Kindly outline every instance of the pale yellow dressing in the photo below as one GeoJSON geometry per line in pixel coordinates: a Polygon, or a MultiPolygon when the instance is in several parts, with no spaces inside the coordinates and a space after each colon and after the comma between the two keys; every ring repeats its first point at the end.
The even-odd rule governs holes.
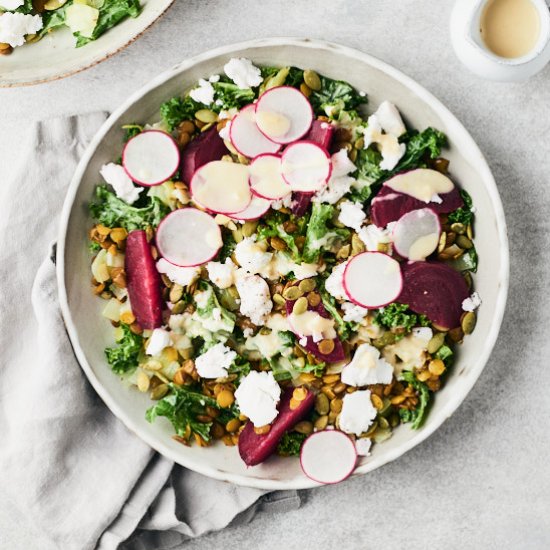
{"type": "Polygon", "coordinates": [[[517,58],[527,55],[536,45],[540,32],[540,18],[537,10],[531,0],[489,0],[483,11],[480,22],[480,30],[482,38],[488,48],[496,55],[506,58],[517,58]]]}
{"type": "Polygon", "coordinates": [[[416,169],[394,177],[386,184],[393,190],[406,194],[426,203],[430,202],[435,195],[447,193],[453,190],[454,185],[449,178],[437,171],[429,169],[416,169]]]}
{"type": "Polygon", "coordinates": [[[438,244],[439,240],[438,234],[434,233],[432,234],[425,235],[416,240],[411,246],[409,250],[409,260],[414,261],[424,260],[428,256],[435,250],[438,244]]]}
{"type": "Polygon", "coordinates": [[[297,315],[293,313],[289,317],[290,323],[296,332],[302,336],[308,336],[321,335],[322,338],[331,339],[336,337],[336,333],[334,329],[334,319],[324,318],[314,311],[307,311],[297,315]]]}
{"type": "Polygon", "coordinates": [[[255,117],[256,119],[256,123],[262,132],[269,136],[274,138],[284,136],[290,130],[291,124],[290,119],[279,113],[268,111],[261,111],[256,113],[255,117]]]}

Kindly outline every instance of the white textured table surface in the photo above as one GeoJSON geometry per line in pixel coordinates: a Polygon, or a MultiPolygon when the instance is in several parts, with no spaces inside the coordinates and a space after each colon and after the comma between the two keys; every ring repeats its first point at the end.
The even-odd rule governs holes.
{"type": "Polygon", "coordinates": [[[489,364],[466,401],[433,437],[400,459],[363,478],[309,492],[300,511],[274,516],[260,515],[253,523],[187,543],[185,549],[310,548],[334,545],[344,548],[397,548],[550,549],[550,358],[550,302],[546,288],[550,278],[550,261],[546,255],[550,247],[550,68],[525,84],[506,85],[484,82],[466,72],[452,54],[447,27],[452,2],[436,0],[315,0],[177,0],[170,12],[136,43],[112,59],[69,79],[35,87],[0,91],[0,167],[3,174],[13,166],[31,122],[47,117],[101,109],[112,110],[131,92],[183,58],[215,46],[257,37],[289,35],[326,39],[358,48],[395,65],[433,92],[460,118],[479,144],[493,170],[503,198],[511,240],[511,284],[509,302],[502,332],[489,364]]]}

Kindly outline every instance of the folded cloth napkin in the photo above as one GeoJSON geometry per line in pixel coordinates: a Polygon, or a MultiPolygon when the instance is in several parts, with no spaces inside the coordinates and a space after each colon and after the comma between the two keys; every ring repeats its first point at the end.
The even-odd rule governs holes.
{"type": "Polygon", "coordinates": [[[294,491],[271,493],[212,480],[178,466],[155,453],[111,414],[89,385],[73,354],[58,307],[54,260],[50,245],[56,238],[57,220],[72,173],[86,144],[106,117],[105,112],[52,120],[39,123],[31,129],[22,163],[12,181],[3,181],[0,190],[0,229],[4,237],[0,253],[0,347],[2,359],[0,374],[0,549],[76,550],[121,548],[136,550],[177,548],[187,538],[225,527],[233,521],[249,521],[258,510],[288,510],[300,506],[299,495],[294,491]]]}

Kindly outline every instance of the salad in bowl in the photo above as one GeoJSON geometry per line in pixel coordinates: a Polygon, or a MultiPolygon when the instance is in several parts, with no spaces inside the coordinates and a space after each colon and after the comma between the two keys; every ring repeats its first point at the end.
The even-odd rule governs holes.
{"type": "Polygon", "coordinates": [[[113,325],[115,344],[104,351],[112,371],[139,392],[148,392],[153,402],[144,414],[150,423],[162,416],[172,423],[176,441],[207,447],[215,443],[236,446],[245,465],[256,466],[273,455],[299,455],[305,475],[321,483],[337,483],[353,472],[359,455],[368,456],[372,444],[382,444],[402,424],[421,429],[433,400],[452,367],[456,346],[474,329],[481,300],[472,285],[478,261],[473,238],[474,207],[468,194],[457,186],[444,155],[446,136],[435,128],[408,129],[396,105],[385,100],[371,109],[366,93],[346,83],[298,67],[257,67],[249,59],[233,58],[225,64],[223,74],[206,75],[191,90],[160,105],[160,122],[148,126],[132,120],[126,126],[126,142],[100,170],[102,180],[89,207],[95,222],[89,233],[93,292],[104,300],[103,316],[113,325]]]}

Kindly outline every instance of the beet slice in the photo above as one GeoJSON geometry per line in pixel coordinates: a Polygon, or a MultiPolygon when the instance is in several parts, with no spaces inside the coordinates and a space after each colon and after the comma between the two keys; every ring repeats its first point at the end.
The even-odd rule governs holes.
{"type": "Polygon", "coordinates": [[[151,249],[144,230],[136,230],[129,233],[126,243],[125,260],[125,266],[127,285],[132,311],[139,325],[144,329],[153,329],[162,326],[162,307],[161,280],[151,253],[151,249]]]}
{"type": "Polygon", "coordinates": [[[268,433],[261,435],[257,434],[251,421],[247,422],[239,437],[238,447],[240,456],[247,466],[253,466],[262,462],[275,452],[277,446],[283,435],[304,418],[314,405],[315,399],[315,394],[308,389],[305,399],[301,401],[297,408],[291,410],[290,403],[294,388],[289,388],[283,394],[278,407],[279,413],[275,420],[274,420],[268,433]]]}
{"type": "Polygon", "coordinates": [[[200,134],[188,144],[182,153],[181,175],[183,182],[189,185],[193,175],[197,169],[211,161],[220,160],[224,155],[229,154],[229,152],[218,132],[215,126],[210,129],[200,134]]]}
{"type": "Polygon", "coordinates": [[[396,221],[404,215],[414,210],[429,207],[437,213],[442,214],[451,212],[464,205],[464,203],[459,191],[456,187],[449,193],[445,193],[440,195],[442,202],[438,203],[432,202],[428,204],[409,195],[394,190],[385,184],[372,201],[371,206],[371,218],[374,224],[379,227],[386,227],[388,223],[396,221]]]}
{"type": "MultiPolygon", "coordinates": [[[[345,359],[345,353],[341,341],[337,335],[333,340],[335,345],[333,351],[328,354],[321,353],[318,348],[318,344],[314,341],[312,336],[308,336],[306,345],[303,347],[317,358],[327,363],[333,363],[341,361],[345,359]]],[[[326,311],[321,301],[317,306],[312,306],[308,303],[308,310],[317,312],[321,316],[325,318],[331,318],[330,314],[326,311]]],[[[291,315],[295,301],[287,300],[286,303],[286,307],[287,315],[291,315]]]]}
{"type": "Polygon", "coordinates": [[[308,133],[304,138],[306,140],[312,141],[316,143],[322,147],[329,152],[332,141],[334,132],[334,127],[330,124],[324,121],[314,120],[310,129],[308,133]]]}
{"type": "Polygon", "coordinates": [[[311,193],[293,192],[292,197],[291,210],[293,214],[299,217],[303,216],[307,210],[311,202],[312,195],[311,193]]]}
{"type": "Polygon", "coordinates": [[[402,271],[404,279],[403,291],[396,301],[408,305],[410,309],[416,313],[426,315],[432,323],[442,328],[452,329],[460,326],[460,320],[463,313],[462,303],[469,295],[469,289],[462,275],[449,266],[439,262],[419,262],[402,263],[402,271]]]}

